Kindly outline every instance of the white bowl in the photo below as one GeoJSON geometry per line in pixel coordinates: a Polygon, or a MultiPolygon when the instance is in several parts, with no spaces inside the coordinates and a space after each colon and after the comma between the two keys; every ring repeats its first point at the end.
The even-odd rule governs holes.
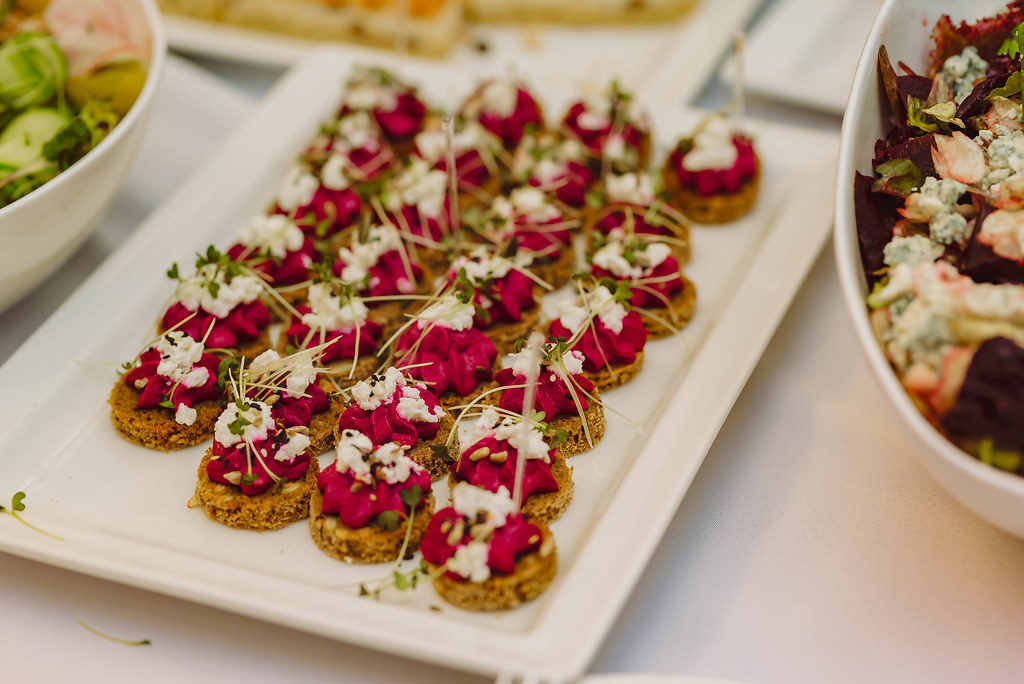
{"type": "Polygon", "coordinates": [[[1024,537],[1024,478],[987,465],[957,447],[932,426],[912,403],[871,331],[865,300],[867,292],[859,257],[853,197],[855,171],[870,173],[874,142],[883,135],[880,117],[880,99],[876,62],[879,45],[885,44],[893,64],[903,61],[918,72],[925,70],[931,28],[942,13],[949,13],[955,20],[975,18],[996,13],[1007,3],[996,0],[962,0],[958,2],[936,2],[932,0],[888,0],[881,11],[865,45],[854,80],[843,123],[838,172],[834,242],[841,287],[859,339],[870,364],[889,399],[916,439],[918,457],[936,480],[963,503],[994,524],[1020,537],[1024,537]]]}
{"type": "Polygon", "coordinates": [[[145,84],[135,104],[109,135],[79,161],[47,183],[24,197],[0,209],[0,313],[5,310],[37,286],[57,269],[91,233],[99,216],[109,204],[121,183],[134,156],[147,123],[166,54],[166,42],[159,12],[153,0],[135,0],[142,12],[151,35],[152,54],[145,84]]]}

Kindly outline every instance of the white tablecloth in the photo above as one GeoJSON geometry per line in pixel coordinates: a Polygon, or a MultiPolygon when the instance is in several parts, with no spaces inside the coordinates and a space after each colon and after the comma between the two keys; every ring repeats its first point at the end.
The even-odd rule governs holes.
{"type": "MultiPolygon", "coordinates": [[[[1024,638],[1024,544],[980,520],[940,490],[913,459],[911,444],[870,375],[841,304],[831,252],[820,258],[726,424],[644,576],[592,667],[593,672],[669,672],[762,682],[899,680],[904,681],[1020,681],[1016,649],[1024,638]]],[[[0,554],[0,681],[194,681],[469,682],[478,678],[383,655],[201,606],[0,554]],[[104,641],[80,628],[77,618],[112,635],[153,640],[149,647],[133,648],[104,641]]],[[[171,150],[176,141],[148,137],[132,175],[102,228],[55,280],[0,319],[1,362],[172,188],[145,183],[149,164],[172,164],[171,176],[182,179],[204,153],[201,135],[191,148],[171,150]]],[[[270,77],[250,70],[219,66],[216,71],[257,91],[270,77]]],[[[188,104],[163,98],[158,115],[170,121],[188,104]]],[[[755,112],[782,119],[790,114],[766,103],[754,104],[755,112]]],[[[814,125],[838,126],[835,120],[803,114],[801,119],[814,125]]],[[[247,106],[241,98],[233,104],[240,116],[247,106]]],[[[211,144],[220,132],[205,131],[211,144]]],[[[713,90],[705,100],[723,97],[713,90]]]]}

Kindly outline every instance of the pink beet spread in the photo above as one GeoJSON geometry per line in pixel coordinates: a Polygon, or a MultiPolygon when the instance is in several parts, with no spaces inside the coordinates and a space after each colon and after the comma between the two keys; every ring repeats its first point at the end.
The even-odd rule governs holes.
{"type": "MultiPolygon", "coordinates": [[[[484,330],[499,322],[517,322],[522,320],[523,312],[533,308],[537,305],[533,290],[534,282],[521,271],[511,270],[505,276],[477,285],[474,302],[477,311],[474,317],[474,327],[484,330]]],[[[446,278],[453,283],[458,276],[457,272],[449,271],[446,278]]]]}
{"type": "MultiPolygon", "coordinates": [[[[381,255],[376,264],[369,268],[369,275],[367,283],[358,290],[360,296],[367,297],[387,296],[404,294],[408,294],[415,291],[417,284],[423,276],[423,270],[419,265],[407,261],[398,250],[390,250],[381,255]]],[[[337,259],[332,268],[333,275],[340,277],[346,265],[343,260],[337,259]]],[[[375,303],[367,302],[366,305],[372,307],[375,303]]]]}
{"type": "Polygon", "coordinates": [[[675,234],[671,227],[650,222],[645,217],[648,211],[648,207],[621,203],[615,203],[596,223],[596,227],[602,234],[608,234],[617,229],[626,229],[627,224],[632,223],[632,232],[639,234],[648,234],[672,237],[675,234]]]}
{"type": "MultiPolygon", "coordinates": [[[[507,517],[505,524],[495,530],[490,538],[487,564],[494,573],[507,575],[514,571],[516,560],[520,557],[539,550],[541,542],[540,528],[526,521],[521,513],[507,517]]],[[[442,566],[454,555],[458,547],[470,543],[472,539],[469,533],[469,523],[462,539],[455,545],[448,544],[448,534],[441,532],[441,525],[448,520],[465,519],[457,513],[452,506],[439,511],[433,516],[421,542],[420,548],[424,559],[433,565],[442,566]]],[[[464,577],[448,571],[446,576],[455,581],[466,581],[464,577]]]]}
{"type": "Polygon", "coordinates": [[[206,348],[233,348],[242,343],[257,339],[270,322],[270,315],[265,305],[257,299],[252,302],[240,304],[231,310],[225,318],[221,319],[201,310],[192,317],[193,312],[179,302],[174,303],[163,316],[162,323],[164,329],[174,328],[186,333],[195,340],[205,340],[206,348]],[[190,316],[192,316],[187,322],[177,325],[190,316]],[[206,335],[212,326],[212,331],[206,335]]]}
{"type": "Polygon", "coordinates": [[[558,200],[574,208],[582,208],[586,203],[586,194],[589,187],[594,183],[595,175],[587,165],[577,161],[568,161],[565,165],[564,171],[549,181],[543,182],[532,176],[527,179],[528,184],[554,194],[558,200]]]}
{"type": "Polygon", "coordinates": [[[478,117],[479,123],[501,140],[505,147],[511,149],[518,145],[528,128],[541,128],[543,124],[543,118],[537,103],[530,93],[523,88],[518,88],[516,106],[510,117],[503,117],[492,111],[482,111],[478,117]]]}
{"type": "MultiPolygon", "coordinates": [[[[584,353],[584,369],[591,372],[601,370],[606,364],[629,364],[635,361],[638,353],[645,345],[648,334],[637,311],[629,311],[624,318],[622,331],[617,334],[608,328],[599,318],[595,317],[572,348],[584,353]]],[[[569,340],[573,333],[563,325],[559,318],[550,323],[550,334],[555,337],[569,340]]]]}
{"type": "Polygon", "coordinates": [[[397,212],[389,212],[387,220],[396,226],[403,232],[437,243],[441,242],[449,233],[450,219],[450,204],[447,195],[444,200],[444,208],[439,219],[421,215],[418,209],[414,206],[408,205],[403,207],[397,212]]]}
{"type": "MultiPolygon", "coordinates": [[[[661,263],[652,269],[645,269],[639,280],[642,281],[643,287],[636,286],[631,287],[632,297],[630,301],[632,306],[647,308],[666,308],[671,297],[682,290],[684,286],[678,263],[675,257],[670,255],[661,263]]],[[[592,265],[591,273],[600,279],[606,277],[625,282],[632,282],[633,279],[618,276],[596,265],[592,265]]]]}
{"type": "Polygon", "coordinates": [[[317,251],[312,241],[306,237],[300,250],[287,252],[284,257],[280,259],[262,254],[258,251],[237,243],[228,249],[228,256],[235,261],[248,261],[250,266],[267,277],[267,282],[272,285],[286,285],[306,281],[309,277],[309,268],[318,258],[317,251]]]}
{"type": "MultiPolygon", "coordinates": [[[[612,123],[600,129],[592,129],[584,127],[579,124],[579,117],[588,109],[583,102],[577,102],[570,107],[562,122],[563,127],[579,139],[583,144],[595,157],[600,158],[604,157],[604,149],[611,133],[612,123]]],[[[646,132],[627,122],[621,128],[620,134],[626,147],[634,149],[639,158],[647,136],[646,132]]]]}
{"type": "MultiPolygon", "coordinates": [[[[594,383],[582,374],[571,375],[571,379],[579,388],[571,387],[549,368],[543,366],[538,376],[533,409],[543,412],[546,420],[565,415],[578,416],[578,410],[573,395],[579,402],[580,409],[587,410],[589,403],[584,392],[594,394],[594,383]]],[[[496,378],[499,385],[509,387],[502,391],[499,401],[499,407],[517,413],[522,413],[525,393],[525,388],[508,386],[525,384],[527,376],[518,374],[511,368],[504,368],[497,373],[496,378]]]]}
{"type": "Polygon", "coordinates": [[[344,331],[338,330],[326,330],[321,337],[320,330],[314,331],[307,343],[306,339],[310,334],[310,327],[301,321],[301,315],[312,312],[309,306],[297,306],[296,311],[300,314],[299,318],[293,315],[286,334],[293,345],[303,348],[314,346],[333,340],[332,344],[325,349],[320,360],[325,364],[346,360],[350,361],[357,357],[375,353],[383,330],[379,324],[368,319],[360,325],[344,331]],[[358,348],[355,344],[358,336],[358,348]]]}
{"type": "MultiPolygon", "coordinates": [[[[461,457],[450,468],[457,478],[476,486],[496,493],[502,485],[509,491],[514,491],[518,451],[506,441],[497,440],[493,435],[482,438],[464,450],[461,457]],[[508,455],[504,462],[496,463],[485,457],[474,462],[467,456],[482,447],[487,447],[491,453],[506,451],[508,455]]],[[[555,492],[560,488],[552,473],[550,464],[540,459],[525,459],[522,489],[523,500],[535,493],[555,492]]],[[[556,451],[552,448],[548,453],[548,458],[552,459],[556,451]]]]}
{"type": "MultiPolygon", "coordinates": [[[[346,526],[355,529],[364,527],[386,511],[394,511],[404,515],[407,511],[407,507],[401,498],[401,492],[418,485],[422,491],[424,499],[431,490],[431,480],[428,472],[421,468],[415,468],[404,482],[392,484],[371,474],[371,484],[356,479],[350,471],[341,472],[332,464],[318,474],[318,485],[323,494],[322,510],[326,514],[337,515],[346,526]]],[[[424,505],[422,498],[417,508],[424,505]]],[[[375,473],[375,468],[371,468],[371,473],[375,473]]]]}
{"type": "Polygon", "coordinates": [[[400,367],[408,367],[420,364],[429,364],[408,369],[407,373],[410,377],[427,383],[435,395],[440,396],[449,391],[457,395],[465,396],[474,391],[481,382],[489,381],[493,376],[492,366],[497,356],[496,346],[484,333],[474,328],[461,331],[452,330],[441,325],[433,325],[423,334],[425,322],[416,322],[397,339],[396,352],[400,367]],[[419,339],[419,345],[414,353],[409,352],[419,339]]]}
{"type": "Polygon", "coordinates": [[[272,416],[286,427],[301,426],[310,426],[313,416],[328,411],[331,403],[326,391],[319,387],[314,379],[305,391],[306,396],[292,396],[286,391],[281,393],[280,398],[272,407],[272,416]]]}
{"type": "MultiPolygon", "coordinates": [[[[356,223],[362,208],[362,201],[357,193],[350,187],[335,191],[320,184],[309,203],[296,209],[292,218],[307,236],[319,238],[326,237],[356,223]]],[[[274,212],[281,214],[288,214],[278,206],[274,212]]]]}
{"type": "Polygon", "coordinates": [[[684,153],[678,147],[670,157],[671,167],[675,170],[682,186],[696,190],[701,196],[709,196],[717,194],[732,194],[738,192],[742,184],[756,176],[757,162],[752,141],[741,136],[734,136],[733,142],[738,154],[736,162],[728,169],[707,169],[695,172],[683,168],[684,153]]]}
{"type": "Polygon", "coordinates": [[[161,353],[155,348],[151,347],[139,357],[139,365],[124,376],[124,382],[130,387],[135,388],[136,381],[145,380],[145,386],[141,389],[137,404],[138,408],[155,408],[166,398],[170,400],[176,408],[180,405],[192,407],[198,402],[219,398],[223,392],[216,387],[220,360],[217,356],[204,352],[193,368],[202,367],[207,369],[209,376],[205,384],[198,387],[187,387],[179,383],[176,388],[171,379],[156,372],[161,360],[161,353]]]}
{"type": "Polygon", "coordinates": [[[207,463],[206,471],[211,480],[229,486],[237,486],[245,495],[254,496],[267,490],[275,483],[270,473],[283,480],[294,481],[302,479],[307,473],[311,458],[308,450],[298,455],[289,461],[279,461],[274,457],[281,445],[289,439],[284,431],[275,427],[268,431],[267,439],[252,443],[261,458],[252,457],[252,469],[250,474],[245,441],[227,448],[214,439],[212,448],[213,456],[207,463]],[[239,485],[235,485],[225,478],[225,473],[242,472],[242,480],[239,485]]]}
{"type": "MultiPolygon", "coordinates": [[[[347,406],[340,419],[340,429],[355,429],[369,437],[374,447],[393,441],[402,445],[413,446],[421,439],[431,439],[438,433],[440,422],[410,420],[401,415],[398,410],[399,401],[408,388],[399,386],[390,400],[371,411],[367,411],[355,403],[347,406]]],[[[435,395],[424,387],[419,386],[420,396],[432,413],[439,404],[435,395]]]]}

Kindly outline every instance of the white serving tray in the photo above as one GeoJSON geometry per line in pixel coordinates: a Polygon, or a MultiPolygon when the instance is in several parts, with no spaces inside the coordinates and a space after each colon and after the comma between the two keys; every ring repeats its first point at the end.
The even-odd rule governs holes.
{"type": "MultiPolygon", "coordinates": [[[[572,89],[582,82],[607,79],[615,74],[636,90],[649,86],[676,102],[688,102],[699,92],[727,47],[733,33],[743,26],[763,0],[702,0],[686,18],[658,26],[633,26],[576,28],[551,25],[510,26],[490,25],[468,25],[465,40],[443,60],[409,57],[408,62],[462,68],[468,73],[501,73],[510,68],[529,79],[559,80],[572,89]],[[473,46],[481,40],[489,49],[481,53],[473,46]],[[667,62],[681,67],[662,74],[667,62]]],[[[189,18],[165,14],[168,42],[173,49],[192,54],[263,65],[285,67],[295,64],[324,46],[324,42],[290,37],[189,18]]],[[[395,56],[391,51],[340,42],[333,45],[351,61],[374,61],[395,56]]]]}
{"type": "Polygon", "coordinates": [[[778,0],[757,24],[748,41],[746,64],[748,90],[761,96],[841,115],[844,111],[861,48],[884,0],[778,0]]]}
{"type": "MultiPolygon", "coordinates": [[[[170,261],[186,262],[209,242],[225,245],[241,223],[263,207],[291,160],[337,103],[337,85],[349,68],[345,54],[330,50],[318,53],[286,76],[208,162],[164,205],[0,368],[0,500],[19,489],[27,492],[28,520],[65,538],[56,542],[0,515],[0,550],[393,653],[486,673],[527,673],[567,679],[580,674],[595,652],[654,549],[720,427],[829,232],[836,143],[834,136],[768,124],[755,128],[763,164],[761,201],[750,217],[729,226],[694,229],[694,260],[686,270],[700,291],[697,315],[682,335],[649,343],[645,368],[634,382],[607,393],[606,401],[638,424],[610,416],[606,437],[593,453],[574,458],[576,495],[565,516],[552,525],[558,544],[561,570],[549,590],[535,602],[505,614],[471,614],[446,606],[427,585],[377,601],[357,597],[356,583],[382,577],[389,568],[349,566],[327,557],[310,542],[305,524],[260,534],[229,529],[209,520],[201,510],[187,508],[203,446],[163,455],[124,442],[111,427],[105,402],[120,362],[137,353],[172,286],[163,275],[170,261]]],[[[403,73],[438,102],[454,102],[474,85],[455,71],[407,68],[403,73]]],[[[653,115],[663,145],[697,123],[700,114],[662,108],[653,115]]],[[[537,83],[540,96],[557,112],[570,94],[557,85],[537,83]]]]}

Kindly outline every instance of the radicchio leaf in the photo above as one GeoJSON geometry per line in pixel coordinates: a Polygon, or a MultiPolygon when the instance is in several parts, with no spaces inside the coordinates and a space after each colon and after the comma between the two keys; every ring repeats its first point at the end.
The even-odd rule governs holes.
{"type": "Polygon", "coordinates": [[[1024,392],[1024,350],[1008,338],[998,337],[987,340],[980,345],[968,368],[963,385],[952,408],[940,419],[940,425],[952,438],[960,442],[979,442],[987,438],[992,439],[998,448],[1017,450],[1024,449],[1024,392]]]}
{"type": "Polygon", "coordinates": [[[934,146],[934,134],[928,134],[923,136],[915,137],[885,148],[876,161],[876,168],[884,162],[899,159],[907,159],[915,165],[925,177],[937,175],[932,156],[932,150],[934,146]]]}
{"type": "Polygon", "coordinates": [[[1014,0],[1009,3],[1005,12],[994,17],[983,18],[973,24],[966,22],[954,25],[949,15],[943,15],[936,24],[932,32],[931,75],[937,73],[947,58],[961,53],[966,46],[971,45],[976,47],[981,57],[990,62],[996,58],[1000,48],[1016,26],[1024,20],[1024,0],[1014,0]]]}
{"type": "Polygon", "coordinates": [[[1015,71],[1011,74],[998,75],[978,82],[972,91],[962,102],[956,112],[956,117],[964,120],[984,114],[988,106],[988,101],[990,97],[1001,94],[999,90],[1006,89],[1010,85],[1009,81],[1014,80],[1016,84],[1016,91],[1020,92],[1020,73],[1015,71]]]}

